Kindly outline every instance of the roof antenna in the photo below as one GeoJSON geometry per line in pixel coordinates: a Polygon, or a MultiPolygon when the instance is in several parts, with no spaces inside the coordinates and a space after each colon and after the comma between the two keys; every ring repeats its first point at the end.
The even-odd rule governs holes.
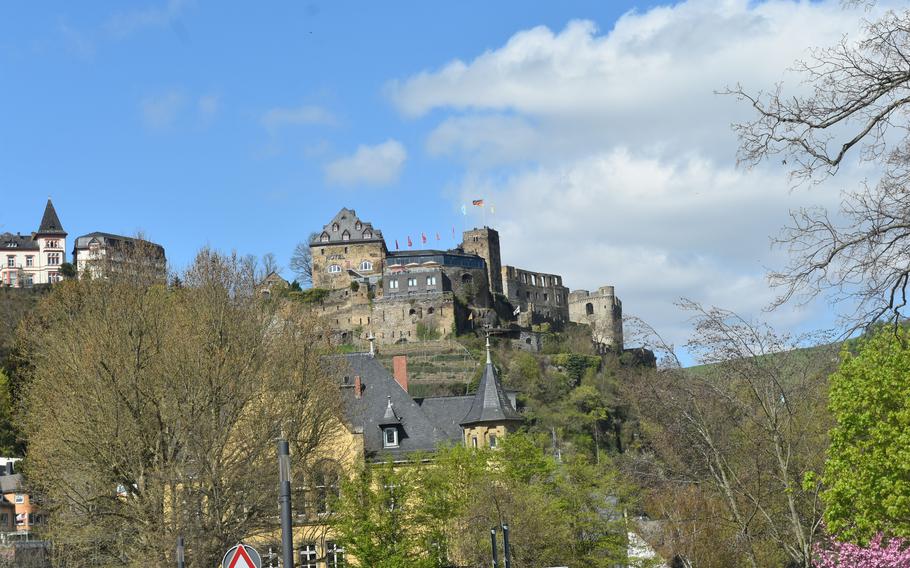
{"type": "Polygon", "coordinates": [[[372,332],[370,330],[370,334],[368,338],[367,338],[370,344],[369,356],[372,358],[375,357],[375,347],[374,343],[375,341],[375,337],[372,332]]]}

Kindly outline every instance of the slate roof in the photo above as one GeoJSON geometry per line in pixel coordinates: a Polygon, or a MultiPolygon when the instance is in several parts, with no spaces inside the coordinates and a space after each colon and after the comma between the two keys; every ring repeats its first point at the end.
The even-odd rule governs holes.
{"type": "Polygon", "coordinates": [[[336,244],[344,242],[371,242],[384,241],[381,231],[372,227],[371,223],[360,220],[353,209],[342,208],[328,224],[324,225],[322,232],[314,236],[311,245],[328,244],[336,244]],[[346,241],[343,236],[347,232],[349,237],[346,241]],[[333,226],[338,224],[338,230],[333,230],[333,226]],[[329,240],[322,240],[326,234],[329,240]]]}
{"type": "Polygon", "coordinates": [[[410,454],[416,452],[433,452],[441,443],[449,441],[449,435],[428,418],[424,411],[381,364],[367,353],[354,353],[343,355],[343,367],[339,370],[345,378],[345,386],[353,387],[356,376],[361,378],[362,390],[360,398],[354,396],[353,388],[345,389],[345,412],[350,423],[357,429],[363,429],[364,447],[367,459],[405,459],[410,454]],[[398,424],[399,428],[399,444],[397,448],[383,448],[382,425],[398,424]],[[392,415],[388,415],[390,403],[392,415]]]}
{"type": "Polygon", "coordinates": [[[47,203],[37,234],[46,235],[60,235],[65,236],[68,234],[63,229],[62,225],[51,201],[51,199],[48,199],[47,203]]]}
{"type": "Polygon", "coordinates": [[[37,241],[32,238],[32,236],[25,236],[8,232],[0,234],[0,250],[6,250],[10,249],[15,250],[39,250],[39,245],[37,241]]]}
{"type": "Polygon", "coordinates": [[[461,442],[463,438],[463,431],[460,424],[470,409],[475,395],[461,396],[428,397],[421,399],[415,399],[426,415],[446,437],[446,441],[453,442],[461,442]]]}
{"type": "Polygon", "coordinates": [[[491,360],[489,338],[487,338],[487,359],[485,368],[476,393],[473,399],[469,410],[460,423],[463,426],[487,422],[519,422],[523,419],[513,407],[497,376],[491,360]]]}
{"type": "Polygon", "coordinates": [[[96,231],[77,237],[74,242],[74,252],[78,250],[88,249],[90,244],[94,241],[103,246],[108,246],[114,248],[126,246],[132,246],[139,242],[149,245],[164,259],[165,253],[164,246],[137,238],[96,231]]]}
{"type": "Polygon", "coordinates": [[[23,479],[21,474],[16,473],[11,475],[0,475],[0,494],[22,492],[23,486],[23,479]]]}

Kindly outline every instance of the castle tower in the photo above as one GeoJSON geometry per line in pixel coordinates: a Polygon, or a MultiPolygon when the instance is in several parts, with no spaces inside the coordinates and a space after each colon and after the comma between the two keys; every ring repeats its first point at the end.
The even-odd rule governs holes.
{"type": "Polygon", "coordinates": [[[486,262],[491,293],[498,294],[503,294],[501,268],[502,270],[499,235],[497,230],[487,227],[464,231],[462,247],[464,251],[475,254],[483,258],[486,262]]]}
{"type": "Polygon", "coordinates": [[[488,335],[486,346],[486,365],[470,409],[460,424],[463,430],[465,444],[469,447],[496,447],[498,440],[513,430],[522,422],[522,418],[515,409],[501,385],[491,361],[490,344],[488,335]]]}
{"type": "Polygon", "coordinates": [[[620,353],[623,348],[622,303],[615,295],[614,286],[603,286],[593,293],[586,290],[574,290],[569,295],[569,317],[570,321],[589,325],[592,330],[592,339],[597,344],[620,353]]]}

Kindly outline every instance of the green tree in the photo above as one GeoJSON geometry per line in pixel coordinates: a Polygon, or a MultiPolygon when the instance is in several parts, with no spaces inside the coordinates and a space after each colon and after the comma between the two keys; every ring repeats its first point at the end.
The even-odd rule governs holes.
{"type": "Polygon", "coordinates": [[[907,472],[910,459],[910,359],[909,335],[904,329],[888,329],[877,333],[862,342],[855,356],[845,349],[840,367],[831,377],[829,406],[837,425],[831,430],[831,442],[825,467],[823,499],[827,505],[825,516],[829,529],[843,538],[865,542],[880,531],[892,536],[910,537],[910,479],[907,472]]]}
{"type": "Polygon", "coordinates": [[[18,444],[17,430],[14,426],[13,421],[13,401],[11,396],[9,379],[2,368],[0,368],[0,455],[7,456],[13,456],[18,455],[21,449],[18,444]]]}

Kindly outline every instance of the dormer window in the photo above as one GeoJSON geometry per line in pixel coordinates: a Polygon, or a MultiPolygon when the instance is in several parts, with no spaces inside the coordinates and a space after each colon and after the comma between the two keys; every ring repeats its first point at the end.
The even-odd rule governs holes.
{"type": "Polygon", "coordinates": [[[392,426],[383,428],[383,448],[397,448],[399,445],[398,431],[397,427],[392,426]]]}
{"type": "Polygon", "coordinates": [[[368,229],[369,230],[364,231],[363,236],[364,239],[371,239],[373,235],[372,231],[368,229]]]}
{"type": "Polygon", "coordinates": [[[321,242],[328,242],[330,239],[329,233],[323,232],[320,238],[321,242]]]}
{"type": "Polygon", "coordinates": [[[362,229],[362,225],[360,221],[357,221],[355,225],[355,230],[361,231],[360,230],[362,229]]]}
{"type": "Polygon", "coordinates": [[[335,222],[332,226],[332,230],[333,232],[337,232],[339,229],[339,225],[336,223],[335,222]]]}
{"type": "Polygon", "coordinates": [[[346,241],[350,240],[350,234],[346,229],[342,234],[342,240],[346,241]]]}

